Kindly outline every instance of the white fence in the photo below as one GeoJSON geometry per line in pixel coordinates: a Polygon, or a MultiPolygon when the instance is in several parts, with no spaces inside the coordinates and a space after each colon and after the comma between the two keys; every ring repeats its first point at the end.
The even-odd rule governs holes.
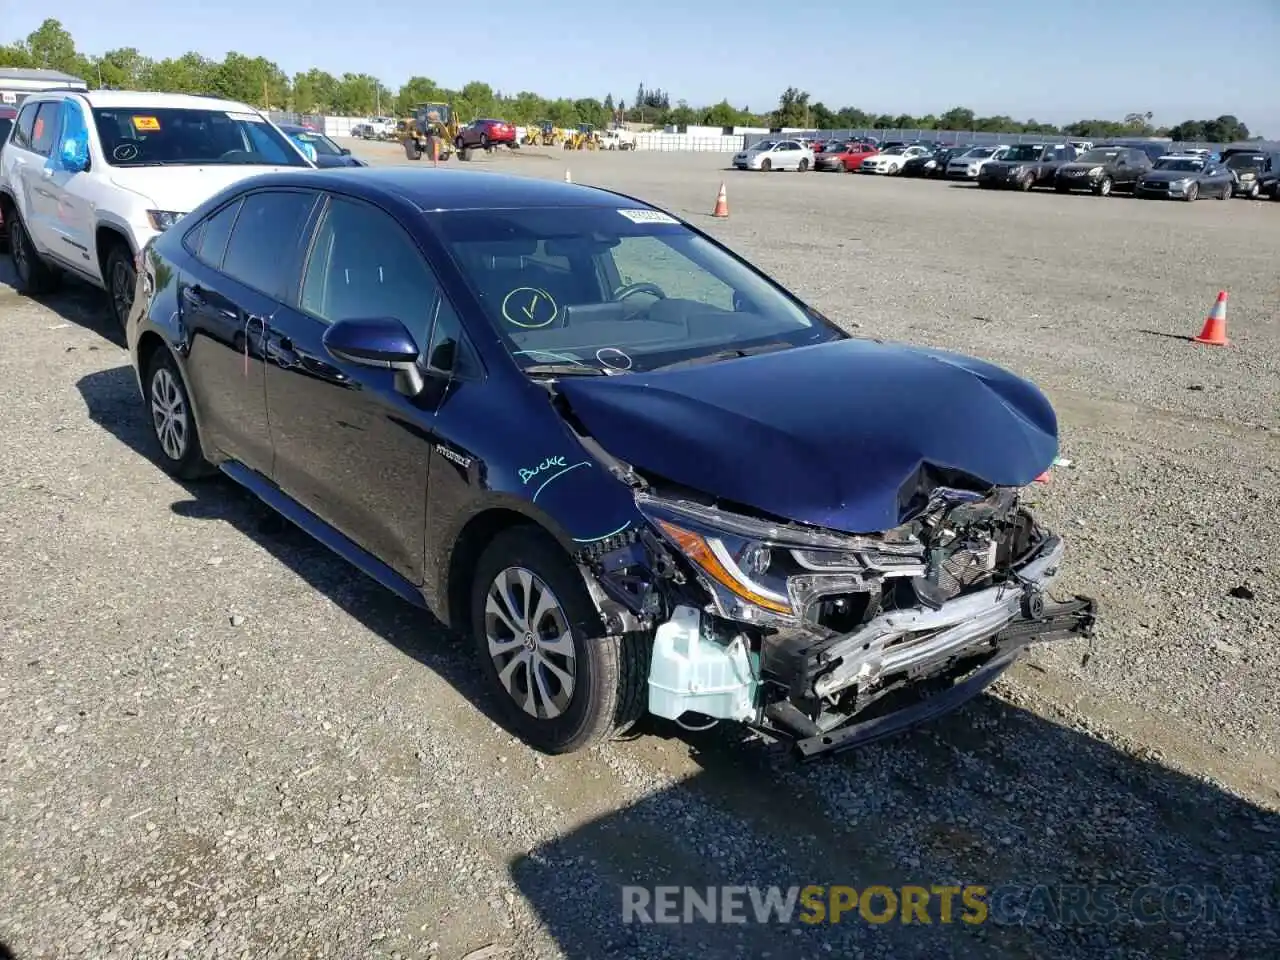
{"type": "MultiPolygon", "coordinates": [[[[685,133],[651,132],[635,134],[636,149],[646,151],[675,152],[708,152],[733,153],[744,149],[744,135],[709,135],[703,132],[685,133]]],[[[366,122],[365,118],[351,117],[325,116],[323,120],[325,134],[330,137],[343,138],[351,136],[353,127],[366,122]]],[[[517,127],[517,136],[522,139],[525,134],[525,127],[517,127]]]]}

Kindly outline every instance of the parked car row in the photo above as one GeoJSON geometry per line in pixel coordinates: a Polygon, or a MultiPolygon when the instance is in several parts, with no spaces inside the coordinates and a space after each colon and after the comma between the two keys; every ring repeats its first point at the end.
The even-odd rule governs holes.
{"type": "Polygon", "coordinates": [[[1097,145],[1080,139],[1012,145],[1002,144],[974,145],[892,141],[880,144],[868,139],[812,141],[801,138],[769,138],[735,155],[732,162],[739,170],[853,172],[874,175],[939,178],[973,182],[983,189],[1052,189],[1062,193],[1082,191],[1105,197],[1118,190],[1145,199],[1169,198],[1190,201],[1207,196],[1226,200],[1236,195],[1252,199],[1268,196],[1280,201],[1280,149],[1268,144],[1245,143],[1228,147],[1218,154],[1202,149],[1167,154],[1165,144],[1148,141],[1116,141],[1097,145]]]}

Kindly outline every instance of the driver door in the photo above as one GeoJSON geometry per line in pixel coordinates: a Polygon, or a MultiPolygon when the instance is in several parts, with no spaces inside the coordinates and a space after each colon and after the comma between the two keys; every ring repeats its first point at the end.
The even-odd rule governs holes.
{"type": "Polygon", "coordinates": [[[282,309],[269,319],[266,346],[266,396],[274,448],[273,481],[303,506],[411,582],[422,583],[428,473],[435,434],[436,412],[456,370],[457,355],[433,342],[433,331],[461,327],[431,268],[412,238],[391,215],[362,201],[331,195],[316,227],[310,254],[282,309]],[[412,398],[396,390],[394,371],[345,362],[329,353],[322,340],[329,325],[343,319],[395,318],[407,327],[419,347],[425,388],[412,398]]]}

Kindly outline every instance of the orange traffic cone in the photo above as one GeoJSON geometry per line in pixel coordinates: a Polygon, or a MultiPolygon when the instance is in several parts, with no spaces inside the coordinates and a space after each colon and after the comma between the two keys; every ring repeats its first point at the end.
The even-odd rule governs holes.
{"type": "Polygon", "coordinates": [[[1209,345],[1226,346],[1230,343],[1226,335],[1226,304],[1229,294],[1225,291],[1220,291],[1214,305],[1206,319],[1200,334],[1193,338],[1195,342],[1209,345]]]}
{"type": "Polygon", "coordinates": [[[712,216],[718,218],[727,218],[729,215],[727,201],[725,184],[722,182],[720,186],[712,216]]]}

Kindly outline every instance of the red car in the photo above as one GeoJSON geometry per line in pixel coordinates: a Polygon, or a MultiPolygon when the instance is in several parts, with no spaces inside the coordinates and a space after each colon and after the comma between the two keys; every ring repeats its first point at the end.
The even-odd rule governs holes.
{"type": "Polygon", "coordinates": [[[857,170],[865,160],[879,152],[875,146],[863,142],[851,141],[836,149],[828,149],[815,157],[815,169],[839,172],[852,172],[857,170]]]}
{"type": "MultiPolygon", "coordinates": [[[[17,116],[17,108],[0,105],[0,149],[3,149],[3,144],[8,140],[12,126],[17,116]]],[[[7,244],[7,229],[4,224],[2,211],[0,211],[0,244],[7,244]]]]}
{"type": "Polygon", "coordinates": [[[480,148],[489,150],[496,146],[512,146],[516,140],[516,131],[515,126],[505,121],[494,119],[479,119],[459,129],[455,144],[456,148],[460,151],[465,148],[480,148]]]}

